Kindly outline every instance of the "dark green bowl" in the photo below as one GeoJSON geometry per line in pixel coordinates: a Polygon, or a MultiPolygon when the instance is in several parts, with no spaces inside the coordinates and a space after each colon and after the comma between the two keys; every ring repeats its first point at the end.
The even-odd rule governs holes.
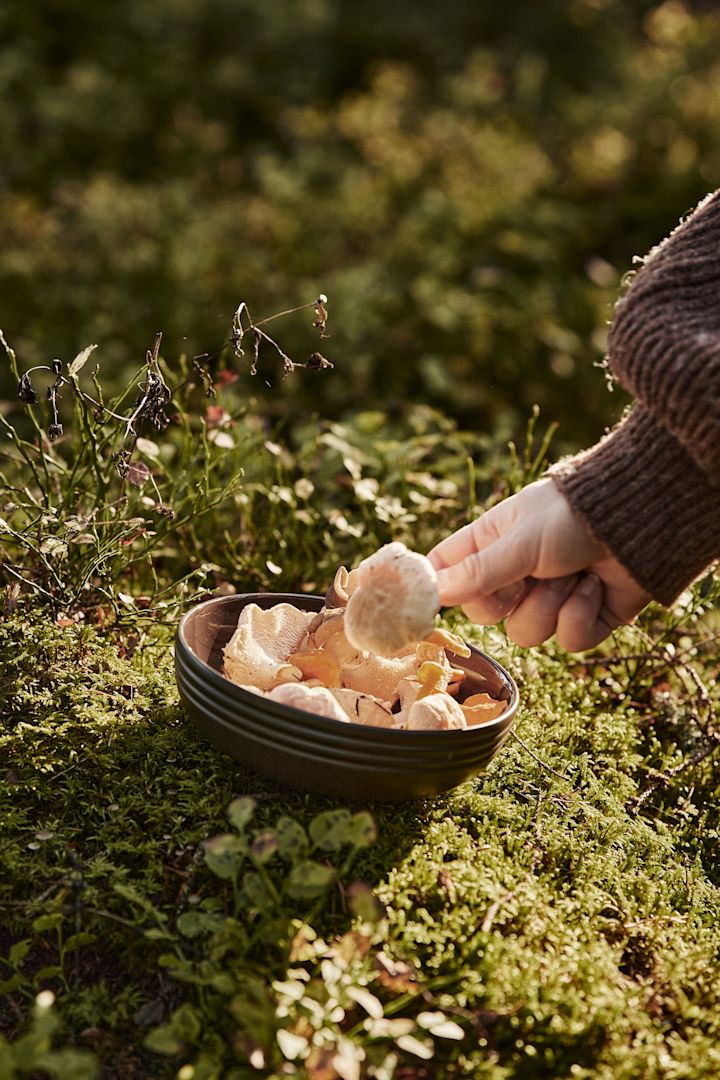
{"type": "Polygon", "coordinates": [[[470,658],[452,660],[468,672],[465,685],[470,693],[485,691],[508,702],[506,713],[491,722],[466,729],[438,732],[396,730],[341,722],[278,703],[240,687],[222,676],[222,650],[234,632],[242,608],[252,602],[265,609],[283,601],[306,611],[319,611],[324,602],[321,596],[264,593],[214,598],[197,605],[181,619],[176,636],[175,671],[181,699],[196,724],[218,747],[242,763],[292,788],[358,800],[396,801],[429,797],[454,787],[485,769],[509,734],[518,705],[518,689],[508,671],[474,647],[470,658]]]}

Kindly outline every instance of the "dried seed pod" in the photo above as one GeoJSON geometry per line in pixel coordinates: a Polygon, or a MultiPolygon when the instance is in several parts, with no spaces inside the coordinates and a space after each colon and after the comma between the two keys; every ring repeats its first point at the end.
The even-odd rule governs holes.
{"type": "Polygon", "coordinates": [[[31,404],[37,403],[38,396],[33,387],[31,382],[29,373],[25,373],[20,379],[18,385],[18,396],[24,403],[31,404]]]}

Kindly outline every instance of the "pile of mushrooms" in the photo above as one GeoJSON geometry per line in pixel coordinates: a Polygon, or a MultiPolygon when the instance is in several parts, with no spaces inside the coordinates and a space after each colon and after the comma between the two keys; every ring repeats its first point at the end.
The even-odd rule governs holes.
{"type": "Polygon", "coordinates": [[[381,548],[352,571],[340,566],[320,612],[306,612],[282,602],[266,609],[252,603],[242,609],[236,630],[224,650],[224,675],[234,683],[278,702],[340,721],[411,730],[443,730],[463,728],[488,722],[505,712],[506,703],[479,692],[458,700],[466,674],[463,668],[452,665],[447,653],[469,658],[471,650],[459,636],[434,626],[439,603],[435,572],[428,559],[395,542],[381,548]]]}

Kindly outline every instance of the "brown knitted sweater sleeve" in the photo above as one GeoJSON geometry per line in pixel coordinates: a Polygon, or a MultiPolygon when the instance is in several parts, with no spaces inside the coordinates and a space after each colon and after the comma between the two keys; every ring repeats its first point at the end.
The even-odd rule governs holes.
{"type": "Polygon", "coordinates": [[[619,301],[609,335],[608,357],[612,373],[637,401],[629,415],[596,446],[551,468],[550,473],[576,512],[583,517],[596,537],[605,543],[644,589],[662,603],[670,603],[720,552],[720,194],[710,196],[649,255],[624,298],[619,301]]]}

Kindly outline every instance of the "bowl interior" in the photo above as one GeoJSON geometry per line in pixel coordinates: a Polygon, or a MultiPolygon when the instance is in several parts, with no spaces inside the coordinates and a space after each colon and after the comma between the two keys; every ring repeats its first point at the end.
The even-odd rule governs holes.
{"type": "MultiPolygon", "coordinates": [[[[197,659],[219,674],[223,672],[223,649],[234,632],[242,608],[252,602],[265,609],[280,603],[288,603],[307,611],[319,611],[324,603],[324,597],[304,594],[266,593],[262,594],[247,594],[217,598],[201,603],[183,617],[178,631],[181,639],[197,659]]],[[[508,673],[496,662],[472,646],[472,654],[469,658],[453,657],[453,664],[464,668],[467,673],[459,699],[463,700],[472,694],[484,692],[499,700],[506,700],[511,707],[516,702],[517,688],[508,673]]]]}

